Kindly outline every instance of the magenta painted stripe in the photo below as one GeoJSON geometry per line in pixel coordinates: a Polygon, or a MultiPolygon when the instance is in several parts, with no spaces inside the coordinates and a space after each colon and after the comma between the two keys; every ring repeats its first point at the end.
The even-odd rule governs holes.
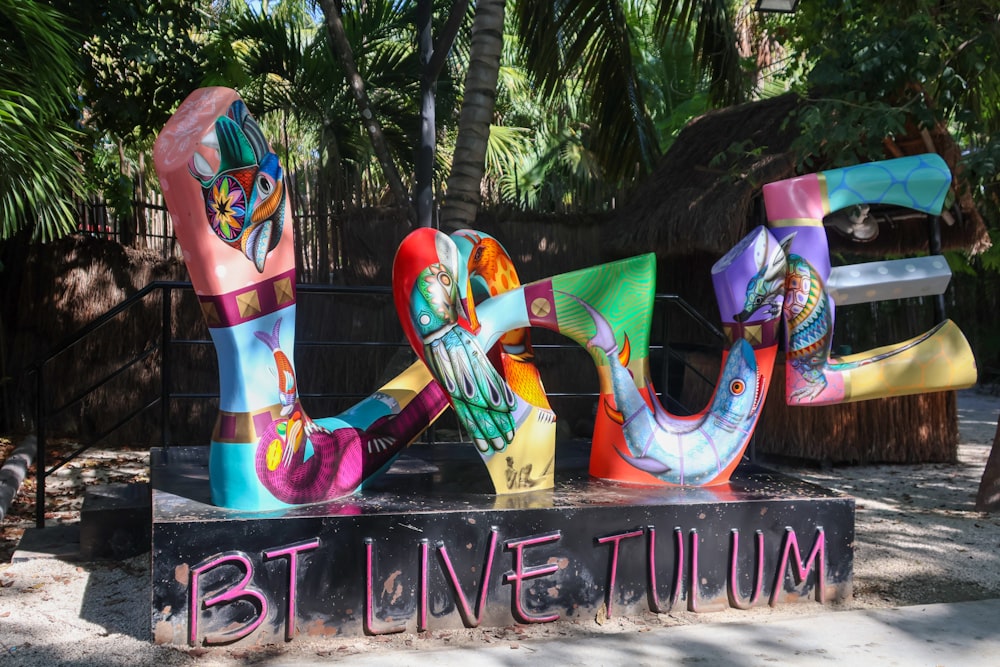
{"type": "Polygon", "coordinates": [[[552,330],[557,330],[557,316],[553,291],[551,280],[545,280],[525,285],[523,289],[530,323],[534,326],[538,326],[552,330]]]}
{"type": "Polygon", "coordinates": [[[226,328],[247,322],[273,313],[278,310],[295,304],[296,298],[295,270],[293,269],[250,286],[221,295],[198,295],[206,321],[210,328],[226,328]]]}

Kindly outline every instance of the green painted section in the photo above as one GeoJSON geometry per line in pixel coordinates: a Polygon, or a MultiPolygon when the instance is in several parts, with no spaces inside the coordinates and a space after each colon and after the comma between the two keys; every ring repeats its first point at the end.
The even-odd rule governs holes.
{"type": "MultiPolygon", "coordinates": [[[[632,360],[647,359],[655,290],[655,257],[652,253],[640,256],[563,274],[552,279],[558,325],[561,333],[584,346],[594,336],[596,329],[591,317],[581,305],[565,293],[571,294],[587,302],[607,319],[614,331],[619,346],[623,345],[625,333],[630,339],[632,360]]],[[[604,354],[595,350],[589,350],[597,365],[608,365],[604,354]]]]}

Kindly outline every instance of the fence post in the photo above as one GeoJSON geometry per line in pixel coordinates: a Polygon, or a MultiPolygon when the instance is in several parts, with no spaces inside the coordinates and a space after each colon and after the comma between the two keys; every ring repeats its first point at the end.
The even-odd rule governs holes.
{"type": "Polygon", "coordinates": [[[172,336],[172,285],[163,285],[161,300],[162,305],[161,364],[161,446],[167,448],[169,439],[170,407],[171,377],[170,372],[170,351],[172,336]]]}
{"type": "Polygon", "coordinates": [[[36,417],[37,447],[35,464],[36,468],[36,528],[45,528],[45,492],[46,470],[46,444],[44,428],[44,418],[45,414],[44,401],[44,385],[43,381],[44,365],[40,365],[37,371],[36,394],[36,417]]]}

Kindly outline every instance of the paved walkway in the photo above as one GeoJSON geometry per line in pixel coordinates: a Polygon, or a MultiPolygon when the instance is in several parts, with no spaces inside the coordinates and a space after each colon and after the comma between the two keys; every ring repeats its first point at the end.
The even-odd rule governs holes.
{"type": "MultiPolygon", "coordinates": [[[[860,666],[994,667],[1000,663],[1000,600],[927,605],[893,609],[811,613],[801,617],[765,623],[711,623],[655,629],[647,632],[519,642],[501,642],[483,647],[352,655],[348,661],[353,666],[391,664],[395,667],[439,667],[446,664],[468,667],[488,667],[519,664],[527,660],[539,665],[574,666],[622,665],[627,667],[699,664],[715,667],[741,667],[787,665],[798,667],[838,664],[860,666]]],[[[300,655],[266,661],[270,665],[328,665],[330,657],[308,659],[300,655]]]]}

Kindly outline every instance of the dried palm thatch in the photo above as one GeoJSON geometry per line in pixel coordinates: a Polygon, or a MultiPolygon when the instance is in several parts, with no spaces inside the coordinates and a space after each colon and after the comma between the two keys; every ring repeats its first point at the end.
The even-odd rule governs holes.
{"type": "MultiPolygon", "coordinates": [[[[142,408],[159,397],[163,306],[160,293],[153,293],[107,322],[92,335],[51,357],[70,337],[152,281],[185,279],[184,266],[174,260],[164,261],[152,253],[125,248],[113,242],[89,236],[70,236],[52,244],[32,247],[23,272],[12,345],[13,387],[7,427],[15,431],[29,426],[36,413],[37,380],[41,379],[46,416],[44,426],[49,436],[87,438],[109,430],[121,416],[142,408]],[[28,371],[31,364],[49,358],[38,373],[28,371]],[[120,373],[112,370],[124,366],[120,373]]],[[[160,411],[148,408],[130,427],[118,432],[115,442],[142,445],[158,442],[160,431],[160,411]]],[[[187,338],[192,327],[202,323],[193,295],[188,306],[180,294],[172,302],[173,338],[187,338]]],[[[213,376],[214,358],[208,350],[191,350],[190,372],[217,386],[217,378],[213,376]]],[[[199,413],[199,406],[182,410],[185,416],[199,413]]]]}
{"type": "Polygon", "coordinates": [[[754,212],[754,200],[763,184],[794,175],[794,162],[790,149],[793,133],[782,130],[782,125],[797,103],[798,98],[791,93],[777,97],[711,112],[695,119],[681,132],[655,171],[618,211],[616,222],[606,229],[605,238],[611,252],[622,256],[652,251],[661,257],[677,257],[701,252],[721,256],[761,220],[754,212]]]}
{"type": "Polygon", "coordinates": [[[784,400],[784,364],[777,364],[775,370],[775,380],[769,392],[771,397],[764,407],[758,427],[757,452],[765,456],[803,459],[838,464],[898,463],[903,464],[940,462],[953,464],[957,459],[958,434],[956,392],[939,392],[870,400],[839,405],[812,407],[789,407],[784,400]]]}
{"type": "MultiPolygon", "coordinates": [[[[789,117],[801,102],[797,94],[789,94],[710,112],[694,120],[681,132],[657,169],[620,209],[614,222],[606,227],[604,238],[610,252],[619,257],[653,250],[662,258],[704,253],[720,257],[753,227],[764,222],[759,195],[763,184],[795,176],[796,157],[790,149],[797,132],[789,117]]],[[[954,185],[955,205],[945,212],[941,232],[941,249],[959,249],[976,255],[990,246],[987,230],[958,169],[959,150],[942,124],[928,131],[912,126],[905,136],[886,140],[886,158],[938,152],[956,175],[954,185]]],[[[880,223],[878,237],[863,243],[829,231],[831,251],[876,256],[891,254],[918,254],[928,252],[927,216],[897,207],[883,207],[873,211],[880,223]]],[[[821,157],[817,169],[823,169],[821,157]]]]}
{"type": "MultiPolygon", "coordinates": [[[[568,216],[564,215],[550,215],[510,210],[481,211],[473,226],[477,230],[491,234],[499,240],[514,260],[522,282],[540,279],[568,271],[595,265],[605,261],[600,240],[602,227],[608,216],[597,214],[568,216]]],[[[342,243],[343,255],[341,280],[347,285],[390,285],[393,258],[400,243],[412,229],[403,210],[385,208],[369,208],[342,214],[336,221],[342,243]]]]}

